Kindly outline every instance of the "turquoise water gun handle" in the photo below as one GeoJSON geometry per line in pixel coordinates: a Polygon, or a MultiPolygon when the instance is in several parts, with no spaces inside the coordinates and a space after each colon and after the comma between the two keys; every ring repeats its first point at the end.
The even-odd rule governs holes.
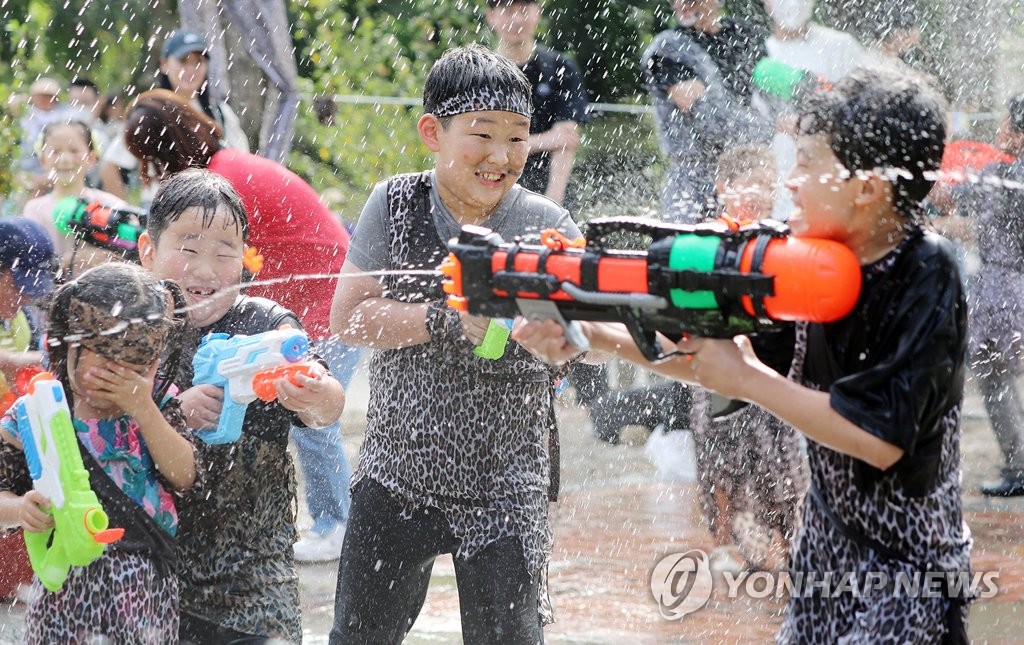
{"type": "Polygon", "coordinates": [[[193,359],[193,384],[203,383],[215,385],[224,389],[223,405],[217,428],[197,430],[196,435],[208,444],[215,445],[234,442],[239,439],[248,405],[257,399],[256,387],[261,374],[273,373],[275,369],[300,363],[309,350],[309,339],[303,331],[287,328],[250,335],[211,334],[203,340],[193,359]]]}

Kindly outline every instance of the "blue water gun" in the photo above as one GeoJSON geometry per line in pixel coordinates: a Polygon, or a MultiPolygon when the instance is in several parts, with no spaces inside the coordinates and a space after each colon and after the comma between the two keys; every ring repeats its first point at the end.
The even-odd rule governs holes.
{"type": "Polygon", "coordinates": [[[277,399],[276,381],[286,377],[294,384],[297,373],[312,377],[317,374],[316,363],[302,361],[309,349],[309,340],[304,332],[294,329],[282,329],[251,335],[211,334],[204,338],[193,359],[193,384],[211,384],[224,388],[223,407],[217,428],[198,430],[196,435],[208,444],[222,444],[234,442],[240,437],[245,414],[249,404],[257,399],[267,402],[277,399]]]}

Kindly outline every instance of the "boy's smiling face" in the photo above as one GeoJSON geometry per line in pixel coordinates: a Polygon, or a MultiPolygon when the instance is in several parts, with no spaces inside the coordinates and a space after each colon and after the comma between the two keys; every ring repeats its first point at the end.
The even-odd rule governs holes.
{"type": "Polygon", "coordinates": [[[439,193],[444,204],[461,223],[483,222],[519,178],[527,160],[530,119],[524,115],[503,111],[476,111],[453,116],[445,129],[438,118],[428,113],[420,119],[419,128],[421,138],[430,150],[435,153],[435,172],[439,193]]]}
{"type": "Polygon", "coordinates": [[[786,187],[793,193],[793,200],[797,209],[788,220],[794,236],[821,238],[844,242],[848,241],[855,223],[855,202],[858,192],[858,181],[840,162],[833,152],[826,136],[821,134],[798,136],[797,141],[797,162],[786,181],[786,187]]]}
{"type": "Polygon", "coordinates": [[[241,229],[221,205],[206,226],[199,208],[188,208],[164,229],[157,244],[146,232],[139,239],[140,258],[144,267],[159,278],[175,280],[182,287],[188,304],[190,321],[198,328],[210,325],[224,316],[233,304],[241,278],[244,245],[241,229]]]}

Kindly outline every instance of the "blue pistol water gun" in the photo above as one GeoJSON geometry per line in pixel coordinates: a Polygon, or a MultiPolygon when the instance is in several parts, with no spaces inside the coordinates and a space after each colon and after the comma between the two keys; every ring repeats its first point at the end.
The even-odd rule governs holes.
{"type": "Polygon", "coordinates": [[[309,349],[309,340],[304,332],[294,329],[282,329],[251,335],[211,334],[204,338],[193,358],[193,384],[212,384],[224,388],[223,407],[217,428],[198,430],[196,435],[208,444],[222,444],[235,442],[240,436],[248,404],[258,399],[268,402],[277,398],[275,383],[283,377],[295,383],[294,375],[301,373],[311,377],[316,375],[315,363],[302,361],[309,349]]]}

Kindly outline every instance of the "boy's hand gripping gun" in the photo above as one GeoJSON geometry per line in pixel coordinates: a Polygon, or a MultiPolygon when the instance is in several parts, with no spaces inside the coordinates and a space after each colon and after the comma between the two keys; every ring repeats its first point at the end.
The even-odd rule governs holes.
{"type": "Polygon", "coordinates": [[[193,359],[193,384],[209,383],[224,388],[223,408],[217,428],[197,431],[197,435],[208,444],[222,444],[236,441],[240,436],[248,404],[258,399],[269,403],[277,398],[276,381],[285,377],[295,384],[295,375],[302,373],[313,378],[318,372],[312,362],[300,362],[309,350],[308,336],[303,332],[295,329],[281,329],[258,334],[229,336],[221,333],[210,334],[202,342],[193,359]]]}
{"type": "Polygon", "coordinates": [[[54,517],[54,528],[45,532],[23,532],[32,568],[45,588],[53,592],[60,591],[71,566],[87,566],[102,555],[106,545],[123,538],[124,528],[108,528],[108,519],[89,483],[89,476],[84,467],[70,412],[62,384],[45,371],[33,378],[26,394],[15,403],[15,415],[24,453],[35,488],[49,500],[48,511],[54,517]]]}
{"type": "Polygon", "coordinates": [[[571,243],[555,231],[544,231],[542,246],[505,242],[498,234],[481,227],[467,226],[449,244],[450,255],[440,268],[451,307],[477,315],[499,318],[555,319],[566,325],[567,339],[582,350],[588,348],[567,323],[583,320],[624,323],[646,359],[659,362],[673,355],[662,353],[655,336],[659,332],[676,341],[688,332],[697,336],[723,338],[769,330],[786,321],[830,322],[848,315],[858,300],[861,284],[860,264],[854,254],[842,244],[830,240],[793,238],[782,223],[762,222],[744,227],[722,223],[682,226],[635,219],[603,219],[589,222],[586,247],[571,243]],[[609,235],[625,232],[638,233],[653,237],[646,251],[614,250],[603,246],[609,235]]]}

